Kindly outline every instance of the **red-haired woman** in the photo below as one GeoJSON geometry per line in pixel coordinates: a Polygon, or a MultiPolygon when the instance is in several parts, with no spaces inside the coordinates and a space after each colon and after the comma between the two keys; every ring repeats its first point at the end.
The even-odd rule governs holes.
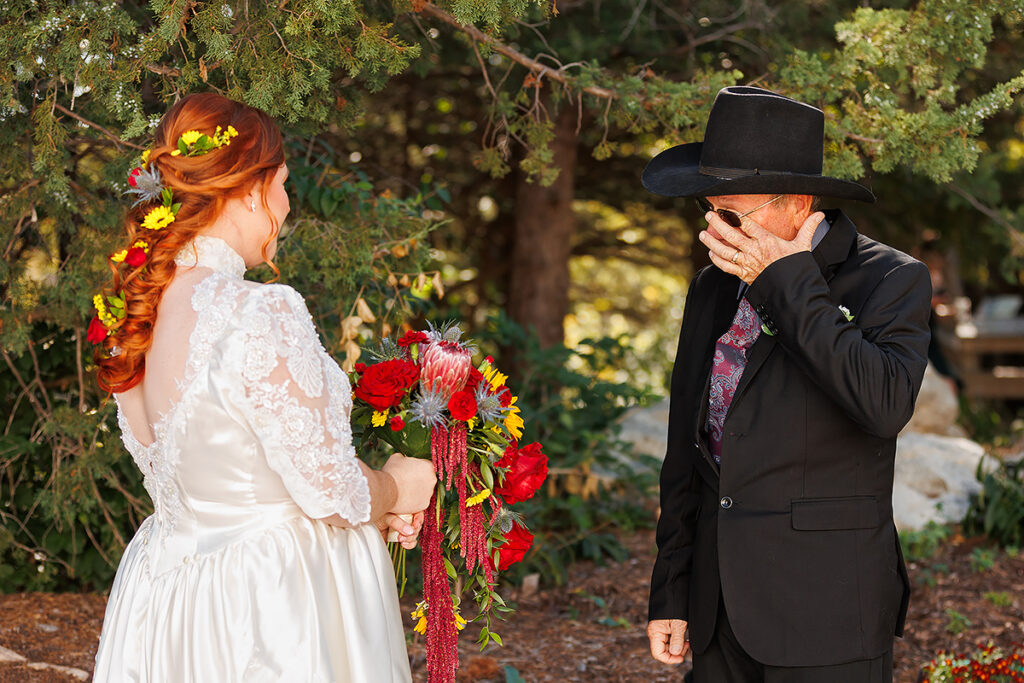
{"type": "Polygon", "coordinates": [[[349,422],[350,388],[345,374],[323,349],[302,297],[288,286],[244,281],[245,268],[271,261],[289,204],[283,185],[287,176],[279,130],[263,112],[212,93],[185,97],[168,112],[157,129],[154,144],[128,181],[138,201],[127,216],[127,248],[111,257],[114,273],[110,286],[95,298],[97,314],[88,335],[96,344],[100,386],[115,394],[123,440],[142,472],[155,509],[125,550],[110,594],[94,672],[95,682],[409,681],[410,674],[394,577],[380,530],[390,524],[407,547],[414,545],[422,514],[409,525],[396,515],[422,512],[436,483],[430,463],[395,455],[380,472],[368,468],[355,456],[349,422]]]}

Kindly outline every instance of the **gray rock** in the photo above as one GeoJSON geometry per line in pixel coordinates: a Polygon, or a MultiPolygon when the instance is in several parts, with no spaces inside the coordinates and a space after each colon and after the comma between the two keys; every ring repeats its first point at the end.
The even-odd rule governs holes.
{"type": "Polygon", "coordinates": [[[664,399],[660,402],[644,407],[631,409],[625,413],[619,422],[621,426],[620,438],[631,444],[635,453],[654,457],[661,461],[664,457],[667,446],[667,428],[669,417],[669,399],[664,399]]]}
{"type": "MultiPolygon", "coordinates": [[[[904,433],[898,438],[893,499],[894,518],[899,529],[920,529],[932,520],[941,523],[961,521],[968,508],[971,494],[980,492],[980,485],[975,476],[978,465],[984,458],[985,452],[982,446],[965,438],[943,436],[932,434],[904,433]]],[[[985,470],[990,469],[996,463],[986,458],[985,470]]]]}
{"type": "Polygon", "coordinates": [[[0,663],[15,663],[28,661],[25,657],[13,651],[2,646],[0,646],[0,663]]]}
{"type": "Polygon", "coordinates": [[[961,437],[965,436],[963,429],[956,423],[959,413],[959,403],[952,384],[935,370],[930,363],[926,370],[913,415],[908,425],[904,428],[903,433],[922,433],[961,437]]]}

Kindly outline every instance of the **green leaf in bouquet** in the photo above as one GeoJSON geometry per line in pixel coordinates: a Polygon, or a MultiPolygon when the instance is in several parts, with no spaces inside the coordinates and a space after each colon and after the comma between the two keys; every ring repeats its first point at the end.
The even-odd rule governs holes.
{"type": "Polygon", "coordinates": [[[494,486],[494,479],[492,471],[490,467],[485,463],[480,463],[481,476],[484,482],[487,487],[493,490],[494,486]]]}
{"type": "Polygon", "coordinates": [[[444,566],[449,577],[453,580],[455,580],[457,576],[455,568],[451,562],[449,561],[447,557],[443,557],[444,566]]]}

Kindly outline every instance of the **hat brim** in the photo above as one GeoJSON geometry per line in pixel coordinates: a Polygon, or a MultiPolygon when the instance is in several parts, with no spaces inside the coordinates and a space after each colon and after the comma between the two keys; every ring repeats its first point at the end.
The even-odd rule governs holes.
{"type": "Polygon", "coordinates": [[[702,143],[698,142],[674,146],[655,156],[644,169],[641,180],[646,189],[658,195],[677,197],[712,196],[739,194],[801,194],[842,199],[849,199],[871,203],[875,202],[875,197],[869,189],[857,183],[825,176],[793,173],[778,173],[749,175],[731,179],[702,174],[699,170],[699,165],[702,143]]]}

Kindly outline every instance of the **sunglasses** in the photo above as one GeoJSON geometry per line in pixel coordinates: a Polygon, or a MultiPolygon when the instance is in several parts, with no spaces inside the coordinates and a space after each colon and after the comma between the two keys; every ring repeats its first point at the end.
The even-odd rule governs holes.
{"type": "Polygon", "coordinates": [[[704,197],[697,197],[697,202],[704,214],[712,210],[719,215],[725,223],[734,228],[741,228],[743,218],[776,201],[786,195],[778,195],[764,203],[750,210],[740,214],[728,209],[715,209],[704,197]]]}

